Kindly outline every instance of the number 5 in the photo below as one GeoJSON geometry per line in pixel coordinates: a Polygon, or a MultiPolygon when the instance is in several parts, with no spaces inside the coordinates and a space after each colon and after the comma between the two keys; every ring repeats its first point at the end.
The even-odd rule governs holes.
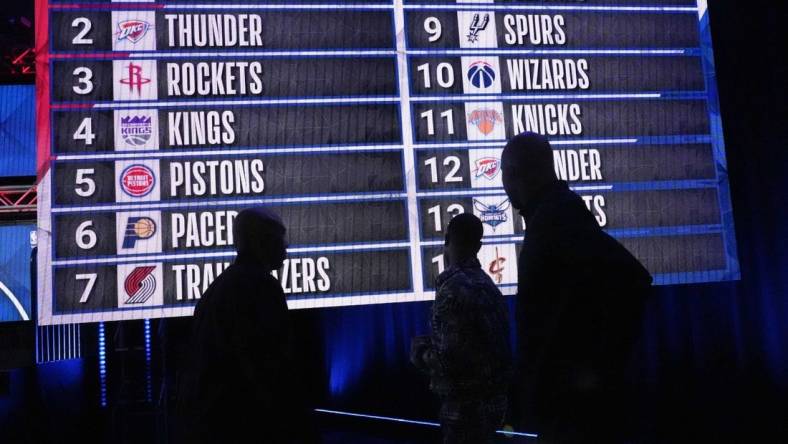
{"type": "Polygon", "coordinates": [[[81,197],[89,197],[93,195],[95,191],[95,181],[91,178],[86,176],[95,174],[95,171],[92,167],[87,169],[78,169],[76,173],[76,178],[75,182],[78,187],[75,187],[75,193],[81,197]]]}

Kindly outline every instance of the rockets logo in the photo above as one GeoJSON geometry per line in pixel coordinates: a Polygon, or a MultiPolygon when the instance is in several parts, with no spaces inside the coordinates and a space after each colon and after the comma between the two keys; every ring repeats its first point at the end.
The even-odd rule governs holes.
{"type": "Polygon", "coordinates": [[[148,194],[153,190],[155,183],[155,176],[152,170],[147,166],[139,164],[135,164],[128,167],[124,170],[120,176],[120,184],[124,193],[132,197],[142,197],[148,194]]]}
{"type": "Polygon", "coordinates": [[[157,229],[155,221],[149,217],[129,217],[126,226],[125,233],[122,245],[122,249],[131,249],[135,247],[137,241],[151,238],[156,233],[157,229]]]}
{"type": "Polygon", "coordinates": [[[467,74],[467,77],[471,84],[477,88],[487,88],[493,85],[496,77],[495,69],[489,63],[482,61],[477,61],[470,64],[467,74]]]}
{"type": "Polygon", "coordinates": [[[148,116],[127,116],[122,118],[121,119],[120,126],[121,136],[125,142],[133,146],[142,146],[150,140],[152,133],[152,119],[148,116]]]}
{"type": "Polygon", "coordinates": [[[141,95],[142,86],[151,82],[152,81],[148,78],[143,77],[143,69],[141,65],[136,65],[131,61],[128,66],[128,77],[120,79],[120,83],[129,86],[129,91],[134,92],[136,86],[136,93],[141,95]]]}
{"type": "Polygon", "coordinates": [[[490,157],[486,157],[475,160],[475,167],[474,172],[476,178],[483,177],[489,180],[493,180],[501,171],[500,166],[500,161],[498,158],[490,157]]]}
{"type": "Polygon", "coordinates": [[[127,40],[132,43],[136,43],[143,39],[150,28],[150,23],[140,20],[126,20],[118,23],[118,41],[127,40]]]}
{"type": "Polygon", "coordinates": [[[496,227],[502,223],[506,222],[508,218],[505,212],[509,208],[510,203],[508,198],[498,204],[491,204],[487,205],[475,199],[473,199],[475,209],[480,212],[479,217],[483,223],[491,226],[494,231],[496,227]]]}
{"type": "Polygon", "coordinates": [[[157,285],[156,279],[152,273],[156,267],[154,266],[139,266],[134,269],[126,278],[124,282],[124,288],[125,292],[128,297],[124,303],[127,304],[140,304],[144,303],[153,296],[157,285]]]}
{"type": "Polygon", "coordinates": [[[495,249],[495,257],[488,266],[488,271],[493,277],[496,283],[502,283],[503,277],[503,271],[505,270],[504,263],[506,262],[506,258],[499,255],[499,250],[497,246],[495,249]]]}
{"type": "Polygon", "coordinates": [[[490,18],[489,13],[485,13],[481,19],[479,13],[474,14],[474,15],[470,25],[469,26],[469,32],[467,38],[469,43],[473,43],[477,42],[479,38],[478,35],[480,32],[486,29],[490,18]]]}
{"type": "Polygon", "coordinates": [[[473,124],[480,132],[486,136],[493,132],[497,123],[503,122],[502,116],[496,111],[492,109],[478,109],[473,111],[472,111],[468,117],[468,123],[473,124]]]}

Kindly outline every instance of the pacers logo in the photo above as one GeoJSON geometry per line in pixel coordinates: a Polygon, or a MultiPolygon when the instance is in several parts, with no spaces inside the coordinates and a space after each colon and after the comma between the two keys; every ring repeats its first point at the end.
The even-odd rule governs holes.
{"type": "Polygon", "coordinates": [[[153,172],[148,166],[140,164],[135,164],[126,168],[120,175],[120,184],[121,188],[126,195],[133,197],[142,197],[148,195],[153,189],[155,185],[155,176],[153,172]]]}
{"type": "Polygon", "coordinates": [[[149,239],[155,235],[157,229],[155,221],[149,217],[129,217],[126,226],[125,233],[122,245],[122,249],[131,249],[135,247],[137,241],[149,239]]]}
{"type": "Polygon", "coordinates": [[[487,88],[493,85],[496,77],[496,73],[492,65],[484,61],[476,61],[471,63],[467,72],[467,78],[474,87],[482,89],[487,88]]]}
{"type": "Polygon", "coordinates": [[[142,304],[149,300],[154,295],[157,286],[157,282],[153,272],[157,266],[140,266],[133,269],[131,273],[125,279],[123,288],[127,297],[123,304],[142,304]]]}

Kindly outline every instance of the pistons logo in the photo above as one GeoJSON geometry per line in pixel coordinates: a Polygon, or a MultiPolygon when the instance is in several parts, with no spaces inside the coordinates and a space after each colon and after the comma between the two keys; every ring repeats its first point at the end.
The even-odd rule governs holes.
{"type": "Polygon", "coordinates": [[[150,193],[153,189],[155,185],[155,176],[153,172],[149,167],[139,164],[129,166],[123,171],[120,177],[120,184],[124,193],[132,197],[142,197],[150,193]]]}
{"type": "Polygon", "coordinates": [[[143,39],[150,28],[150,23],[140,20],[127,20],[118,23],[118,41],[128,40],[132,43],[136,43],[143,39]]]}

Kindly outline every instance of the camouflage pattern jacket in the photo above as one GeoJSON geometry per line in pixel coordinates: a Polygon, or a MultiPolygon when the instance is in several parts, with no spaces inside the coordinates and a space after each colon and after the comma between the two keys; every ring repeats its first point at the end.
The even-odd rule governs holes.
{"type": "Polygon", "coordinates": [[[437,293],[432,312],[430,343],[423,356],[426,369],[431,376],[430,389],[443,398],[477,398],[507,393],[512,371],[512,359],[509,341],[509,319],[506,301],[492,280],[482,269],[478,260],[474,258],[448,268],[436,280],[437,293]]]}

